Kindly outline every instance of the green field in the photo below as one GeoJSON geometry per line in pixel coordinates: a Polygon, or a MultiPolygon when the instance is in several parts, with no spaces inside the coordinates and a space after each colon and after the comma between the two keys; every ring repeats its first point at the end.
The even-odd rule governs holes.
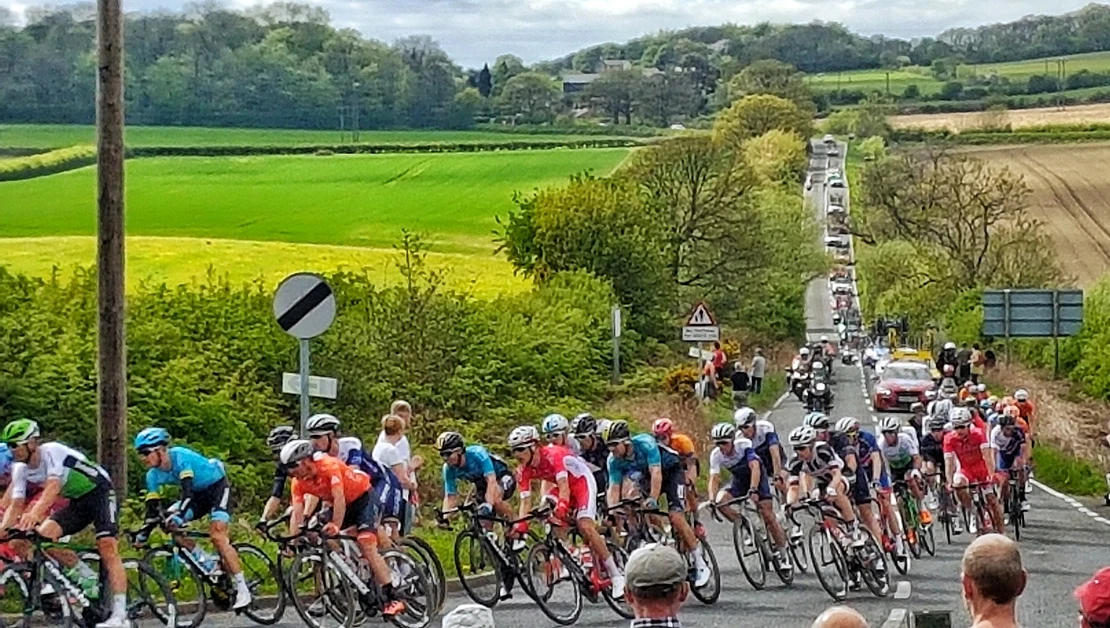
{"type": "MultiPolygon", "coordinates": [[[[984,64],[963,64],[958,69],[959,80],[965,80],[975,75],[988,76],[995,74],[1009,78],[1012,82],[1022,83],[1035,74],[1057,76],[1057,59],[1064,59],[1067,76],[1085,69],[1094,72],[1110,72],[1110,51],[1081,54],[1004,63],[984,64]]],[[[824,92],[839,89],[869,91],[876,90],[885,92],[887,88],[887,71],[879,69],[808,75],[805,80],[815,91],[824,92]]],[[[939,92],[944,83],[934,78],[929,67],[910,66],[901,69],[889,71],[891,93],[900,94],[911,84],[916,84],[923,94],[939,92]]]]}
{"type": "MultiPolygon", "coordinates": [[[[270,145],[337,144],[350,141],[350,133],[343,136],[336,130],[321,131],[313,130],[130,126],[126,130],[126,142],[128,146],[270,145]]],[[[607,136],[592,135],[518,134],[490,131],[448,131],[377,130],[360,132],[359,141],[363,143],[386,143],[413,144],[437,142],[460,142],[505,141],[535,139],[551,140],[600,139],[607,136]]],[[[95,143],[95,128],[87,125],[0,125],[0,148],[54,148],[85,143],[95,143]]]]}

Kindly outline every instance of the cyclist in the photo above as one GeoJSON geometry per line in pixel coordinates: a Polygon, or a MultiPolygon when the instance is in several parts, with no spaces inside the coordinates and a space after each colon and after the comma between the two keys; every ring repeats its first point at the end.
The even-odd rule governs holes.
{"type": "Polygon", "coordinates": [[[12,501],[0,524],[3,529],[35,530],[37,534],[54,541],[81,531],[91,524],[95,530],[97,552],[107,572],[112,596],[111,614],[105,622],[97,624],[97,628],[130,628],[131,622],[127,615],[127,579],[119,552],[116,501],[111,479],[103,468],[89,461],[85,455],[59,442],[42,442],[38,423],[27,419],[19,419],[8,424],[0,435],[0,440],[9,445],[15,462],[12,467],[12,481],[8,488],[12,501]],[[26,509],[29,484],[43,485],[41,495],[30,509],[26,509]],[[50,515],[51,508],[59,498],[69,499],[68,504],[50,515]]]}
{"type": "Polygon", "coordinates": [[[281,505],[288,476],[284,466],[279,462],[280,452],[285,443],[293,439],[297,433],[292,426],[277,426],[270,431],[266,439],[267,445],[270,449],[275,461],[275,471],[270,496],[265,503],[262,515],[256,527],[264,528],[266,524],[277,516],[281,505]]]}
{"type": "MultiPolygon", "coordinates": [[[[727,423],[718,423],[712,429],[710,435],[716,446],[710,454],[708,494],[716,503],[721,504],[732,499],[747,497],[756,503],[758,510],[775,545],[776,556],[780,566],[787,571],[793,568],[787,553],[785,534],[774,513],[772,506],[772,496],[765,468],[752,443],[747,437],[738,434],[736,427],[727,423]],[[731,473],[731,484],[720,491],[720,478],[722,466],[731,473]]],[[[721,512],[731,521],[736,521],[738,508],[722,508],[721,512]]]]}
{"type": "Polygon", "coordinates": [[[1019,408],[1021,418],[1025,420],[1031,424],[1035,411],[1035,405],[1030,401],[1028,391],[1024,389],[1017,389],[1013,395],[1015,404],[1019,408]]]}
{"type": "MultiPolygon", "coordinates": [[[[940,478],[944,477],[945,466],[943,448],[943,442],[946,431],[946,419],[935,418],[929,420],[928,431],[922,438],[919,448],[925,471],[932,489],[932,497],[929,501],[930,508],[935,510],[940,508],[938,495],[940,494],[939,490],[940,478]]],[[[954,520],[953,532],[958,534],[963,532],[957,516],[954,520]]]]}
{"type": "Polygon", "coordinates": [[[136,539],[138,545],[144,544],[151,531],[163,521],[171,532],[181,529],[193,520],[208,516],[210,538],[237,586],[233,609],[238,610],[248,607],[252,600],[252,595],[247,585],[239,557],[228,536],[228,525],[230,521],[230,488],[222,463],[183,446],[169,447],[171,439],[167,430],[159,427],[149,427],[140,431],[134,441],[134,447],[146,469],[146,519],[136,539]],[[180,487],[179,499],[167,518],[163,519],[161,493],[162,486],[176,485],[180,487]]]}
{"type": "MultiPolygon", "coordinates": [[[[998,483],[1001,487],[1002,503],[1006,502],[1009,496],[1009,480],[1011,474],[1017,473],[1018,486],[1024,487],[1025,483],[1025,464],[1031,459],[1029,442],[1023,429],[1017,425],[1015,417],[1007,414],[1000,417],[998,424],[992,428],[990,435],[990,444],[996,451],[996,468],[998,475],[998,483]]],[[[1021,511],[1029,511],[1030,507],[1023,490],[1021,496],[1021,511]]]]}
{"type": "Polygon", "coordinates": [[[651,434],[631,435],[627,421],[617,420],[611,422],[602,433],[602,437],[610,451],[607,463],[609,478],[607,501],[610,508],[620,501],[622,484],[626,478],[638,487],[645,499],[648,509],[657,509],[660,495],[666,495],[670,522],[686,552],[692,554],[695,570],[695,587],[705,587],[712,575],[703,555],[694,532],[683,515],[685,486],[681,461],[673,451],[659,446],[651,434]]]}
{"type": "Polygon", "coordinates": [[[581,451],[581,457],[585,460],[592,470],[599,496],[603,496],[608,488],[608,480],[607,461],[609,452],[603,440],[599,437],[601,425],[591,414],[585,413],[576,417],[574,427],[575,440],[579,443],[581,451]]]}
{"type": "Polygon", "coordinates": [[[381,518],[396,518],[402,510],[403,498],[403,488],[398,477],[391,470],[375,460],[363,450],[361,440],[355,437],[339,437],[340,421],[331,414],[317,414],[309,418],[304,425],[308,439],[320,454],[334,456],[344,463],[362,471],[370,478],[372,495],[371,505],[372,525],[369,531],[375,535],[375,539],[387,547],[391,546],[391,539],[388,535],[377,538],[377,524],[381,518]]]}
{"type": "Polygon", "coordinates": [[[545,439],[548,443],[553,444],[570,449],[576,456],[581,454],[580,446],[577,440],[570,437],[570,424],[566,417],[560,414],[550,414],[541,421],[541,430],[545,439]]]}
{"type": "Polygon", "coordinates": [[[918,503],[921,523],[927,525],[933,521],[928,508],[924,503],[924,490],[921,473],[922,461],[918,444],[915,438],[904,431],[900,420],[895,417],[885,417],[879,426],[882,437],[879,443],[880,453],[887,462],[892,482],[895,484],[905,482],[909,490],[918,503]]]}
{"type": "Polygon", "coordinates": [[[844,463],[827,443],[818,439],[816,430],[804,425],[789,432],[788,442],[795,454],[787,464],[790,486],[787,499],[787,505],[796,505],[803,495],[808,495],[811,489],[816,489],[822,493],[822,498],[831,501],[849,527],[852,543],[855,547],[861,547],[865,544],[857,520],[848,496],[849,486],[847,479],[842,475],[844,463]]]}
{"type": "Polygon", "coordinates": [[[924,405],[920,402],[913,402],[910,407],[912,415],[909,420],[909,426],[915,433],[915,438],[919,443],[924,434],[924,425],[926,421],[926,410],[924,405]]]}
{"type": "Polygon", "coordinates": [[[300,533],[304,520],[304,499],[308,494],[331,507],[331,520],[322,528],[326,534],[334,535],[344,531],[355,531],[356,542],[380,589],[383,598],[382,617],[392,617],[404,612],[405,604],[394,596],[391,570],[379,553],[376,532],[377,525],[373,492],[370,477],[358,468],[330,455],[320,455],[314,445],[307,440],[298,439],[286,442],[280,453],[280,460],[292,478],[292,496],[293,506],[289,528],[292,535],[300,533]]]}
{"type": "Polygon", "coordinates": [[[752,446],[756,454],[762,461],[764,470],[768,472],[782,496],[785,496],[785,459],[779,438],[774,425],[769,420],[757,418],[755,411],[750,408],[742,408],[734,412],[733,421],[739,433],[752,442],[752,446]]]}
{"type": "MultiPolygon", "coordinates": [[[[539,432],[532,426],[519,426],[510,433],[508,443],[518,464],[517,477],[520,488],[519,518],[525,518],[531,510],[531,489],[535,481],[541,481],[543,487],[554,486],[547,495],[556,499],[552,514],[556,519],[567,522],[572,514],[578,530],[596,557],[604,566],[611,582],[611,593],[616,599],[624,596],[625,581],[597,528],[597,489],[591,472],[584,460],[565,447],[552,444],[541,446],[539,432]]],[[[520,521],[513,525],[514,536],[523,536],[528,532],[529,521],[520,521]]],[[[558,534],[565,535],[563,528],[556,528],[558,534]]]]}
{"type": "Polygon", "coordinates": [[[881,490],[881,479],[885,472],[877,441],[871,433],[862,430],[861,422],[853,417],[844,417],[837,421],[831,443],[832,449],[844,463],[843,470],[846,475],[854,479],[850,480],[851,500],[856,507],[864,524],[878,542],[884,539],[878,517],[882,514],[882,505],[883,499],[873,500],[873,492],[881,490]],[[875,513],[872,507],[873,501],[880,502],[880,513],[875,513]]]}
{"type": "MultiPolygon", "coordinates": [[[[695,512],[697,507],[696,481],[700,470],[700,464],[697,458],[693,441],[688,435],[674,432],[674,423],[668,418],[660,418],[653,423],[652,431],[658,444],[675,452],[681,461],[685,472],[685,480],[686,512],[695,512]]],[[[700,535],[703,530],[696,530],[700,535]]]]}
{"type": "MultiPolygon", "coordinates": [[[[970,414],[966,408],[953,408],[951,416],[953,431],[945,436],[943,446],[946,462],[945,468],[947,489],[956,491],[956,495],[967,512],[973,513],[972,503],[969,487],[973,484],[990,485],[984,491],[995,527],[999,528],[1002,521],[1002,513],[992,481],[995,474],[993,453],[987,438],[980,430],[972,426],[970,414]]],[[[969,519],[969,533],[978,534],[977,518],[972,515],[969,519]]]]}
{"type": "Polygon", "coordinates": [[[828,442],[830,437],[829,431],[830,427],[830,421],[828,416],[823,413],[817,412],[810,412],[803,419],[803,426],[813,428],[819,440],[828,442]]]}

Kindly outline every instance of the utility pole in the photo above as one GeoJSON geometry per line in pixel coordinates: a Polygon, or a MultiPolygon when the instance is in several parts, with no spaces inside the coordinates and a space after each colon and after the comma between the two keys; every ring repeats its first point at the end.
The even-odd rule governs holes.
{"type": "Polygon", "coordinates": [[[127,435],[127,396],[125,307],[124,140],[124,104],[122,11],[121,0],[98,0],[97,11],[98,82],[97,86],[98,244],[97,253],[98,275],[98,460],[110,474],[117,490],[122,494],[127,485],[126,439],[127,435]]]}

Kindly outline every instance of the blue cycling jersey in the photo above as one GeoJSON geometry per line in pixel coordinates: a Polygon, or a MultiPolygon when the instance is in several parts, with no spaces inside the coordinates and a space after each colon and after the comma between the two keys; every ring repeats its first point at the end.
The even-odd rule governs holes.
{"type": "Polygon", "coordinates": [[[492,474],[498,477],[509,472],[506,464],[498,458],[489,454],[485,447],[476,444],[465,447],[463,466],[455,467],[444,463],[443,468],[443,479],[445,494],[452,495],[457,494],[457,480],[464,480],[474,483],[480,481],[486,476],[492,474]]]}
{"type": "Polygon", "coordinates": [[[355,437],[343,437],[338,440],[339,450],[339,458],[348,465],[367,473],[375,490],[387,487],[401,489],[400,481],[391,470],[375,460],[372,456],[363,449],[361,440],[355,437]]]}
{"type": "Polygon", "coordinates": [[[627,477],[637,481],[647,474],[651,466],[660,466],[662,471],[669,471],[678,467],[682,463],[677,453],[667,447],[659,445],[653,436],[649,434],[641,434],[632,437],[631,441],[633,456],[629,458],[616,456],[610,453],[607,464],[610,486],[618,485],[627,477]]]}
{"type": "Polygon", "coordinates": [[[151,468],[147,471],[146,480],[147,491],[152,498],[157,496],[160,488],[169,485],[175,485],[180,486],[182,480],[191,478],[194,492],[199,492],[227,477],[221,462],[214,460],[186,447],[176,446],[167,449],[172,466],[168,471],[160,467],[151,468]]]}

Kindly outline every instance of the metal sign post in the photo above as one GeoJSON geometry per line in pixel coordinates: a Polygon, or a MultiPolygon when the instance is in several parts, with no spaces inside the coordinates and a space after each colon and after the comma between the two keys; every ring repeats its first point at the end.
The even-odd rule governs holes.
{"type": "Polygon", "coordinates": [[[278,325],[287,333],[299,339],[299,388],[301,424],[301,435],[304,436],[305,424],[310,414],[310,339],[318,336],[326,331],[334,321],[336,310],[335,297],[330,287],[322,277],[311,273],[296,273],[283,280],[275,293],[273,304],[273,312],[278,325]]]}
{"type": "Polygon", "coordinates": [[[615,305],[612,309],[613,358],[611,380],[614,385],[620,383],[620,348],[621,326],[621,311],[620,307],[615,305]]]}

